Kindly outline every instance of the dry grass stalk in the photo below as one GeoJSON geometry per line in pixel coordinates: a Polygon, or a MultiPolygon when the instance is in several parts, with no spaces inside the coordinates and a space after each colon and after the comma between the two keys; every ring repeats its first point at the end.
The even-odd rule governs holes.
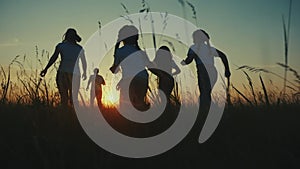
{"type": "Polygon", "coordinates": [[[234,86],[232,84],[232,88],[241,96],[252,106],[253,106],[252,102],[240,91],[234,86]]]}
{"type": "Polygon", "coordinates": [[[266,104],[268,107],[270,104],[269,99],[266,87],[262,78],[260,74],[259,76],[260,80],[263,90],[265,98],[266,104]]]}

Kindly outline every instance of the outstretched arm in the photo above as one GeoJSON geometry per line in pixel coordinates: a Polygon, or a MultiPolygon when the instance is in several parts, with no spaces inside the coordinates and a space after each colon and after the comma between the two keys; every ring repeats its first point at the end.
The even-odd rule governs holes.
{"type": "Polygon", "coordinates": [[[57,59],[59,54],[59,51],[57,45],[55,49],[55,50],[48,63],[44,69],[44,70],[41,71],[40,75],[43,77],[46,75],[47,71],[49,68],[49,66],[50,68],[57,59]]]}
{"type": "Polygon", "coordinates": [[[226,55],[221,51],[217,49],[216,48],[219,57],[220,57],[224,65],[225,69],[225,77],[228,78],[229,78],[231,74],[230,71],[228,61],[226,55]]]}
{"type": "Polygon", "coordinates": [[[191,49],[189,49],[187,56],[187,58],[181,62],[182,65],[186,65],[191,63],[195,57],[196,56],[197,57],[196,53],[191,49]]]}

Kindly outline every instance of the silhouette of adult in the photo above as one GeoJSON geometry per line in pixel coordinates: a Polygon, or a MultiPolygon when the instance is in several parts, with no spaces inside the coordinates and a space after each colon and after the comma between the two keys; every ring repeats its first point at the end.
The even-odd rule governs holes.
{"type": "Polygon", "coordinates": [[[80,75],[79,62],[77,62],[77,59],[81,59],[83,70],[82,77],[84,81],[86,78],[86,60],[82,46],[77,43],[81,41],[81,37],[77,33],[75,29],[69,28],[64,35],[63,41],[56,46],[54,52],[45,68],[41,71],[40,75],[43,77],[46,75],[47,71],[51,66],[57,59],[60,53],[61,59],[59,67],[57,72],[56,79],[57,86],[60,94],[61,100],[61,105],[68,105],[68,103],[73,104],[73,102],[78,101],[77,97],[78,97],[80,82],[80,75]],[[74,94],[76,100],[72,100],[74,94]],[[73,81],[73,86],[72,84],[73,81]]]}
{"type": "Polygon", "coordinates": [[[97,68],[94,69],[94,74],[89,77],[88,83],[86,89],[87,91],[89,88],[90,84],[91,84],[90,101],[90,106],[93,106],[95,98],[97,99],[98,106],[99,105],[101,105],[102,101],[101,102],[102,96],[102,85],[105,85],[105,81],[103,77],[102,76],[97,73],[99,73],[99,69],[97,68]]]}
{"type": "Polygon", "coordinates": [[[116,87],[120,90],[120,105],[129,105],[128,101],[125,96],[128,94],[131,102],[134,107],[139,110],[142,111],[149,109],[150,105],[147,100],[146,96],[148,87],[148,78],[149,76],[146,67],[153,65],[149,60],[148,56],[145,52],[141,50],[138,44],[138,29],[134,26],[130,25],[126,25],[119,30],[117,43],[116,44],[114,54],[114,60],[113,65],[110,69],[113,73],[117,73],[120,69],[122,72],[122,78],[116,87]],[[121,42],[124,44],[120,47],[121,42]],[[129,91],[127,87],[129,86],[129,91]]]}
{"type": "Polygon", "coordinates": [[[174,79],[172,76],[179,74],[181,71],[175,62],[174,62],[172,54],[167,46],[162,46],[157,50],[156,55],[153,61],[155,65],[156,65],[158,69],[152,68],[151,71],[153,73],[158,77],[158,88],[162,90],[165,94],[168,99],[170,99],[171,93],[174,87],[174,79]],[[172,71],[175,70],[174,72],[172,71]]]}
{"type": "Polygon", "coordinates": [[[230,73],[228,61],[226,55],[221,51],[211,46],[209,41],[210,39],[208,33],[200,29],[193,32],[193,45],[189,49],[187,54],[187,58],[180,63],[183,65],[190,64],[194,60],[196,63],[198,80],[198,84],[200,93],[200,106],[204,106],[209,108],[211,100],[211,92],[217,80],[217,72],[216,68],[214,64],[214,57],[220,57],[224,65],[225,69],[225,77],[228,78],[230,77],[231,73],[230,73]]]}

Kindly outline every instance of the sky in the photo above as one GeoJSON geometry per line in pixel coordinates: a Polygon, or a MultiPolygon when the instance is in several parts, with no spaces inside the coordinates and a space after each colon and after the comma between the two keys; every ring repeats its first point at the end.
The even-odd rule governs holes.
{"type": "MultiPolygon", "coordinates": [[[[118,18],[125,13],[121,5],[122,2],[128,9],[131,14],[136,13],[141,9],[141,0],[89,0],[85,1],[67,0],[54,0],[50,1],[44,0],[37,1],[33,0],[0,0],[0,65],[4,66],[9,64],[12,59],[17,55],[25,55],[34,58],[36,45],[40,49],[44,49],[52,53],[56,44],[61,42],[62,36],[68,27],[72,27],[76,29],[83,40],[80,44],[84,45],[92,34],[98,30],[98,20],[104,25],[118,18]]],[[[275,64],[278,62],[284,63],[284,53],[282,15],[284,15],[287,21],[289,5],[289,1],[284,0],[189,0],[196,8],[198,23],[198,27],[205,29],[210,35],[214,46],[225,52],[228,57],[234,80],[238,83],[241,75],[239,71],[235,71],[236,66],[246,65],[267,68],[283,73],[282,69],[275,64]]],[[[289,65],[298,71],[300,70],[300,59],[299,55],[300,51],[299,45],[300,41],[300,2],[294,0],[292,4],[291,26],[290,28],[289,65]]],[[[180,17],[184,17],[182,7],[177,0],[147,0],[152,12],[166,12],[180,17]]],[[[194,24],[191,9],[186,5],[185,9],[186,18],[194,24]]],[[[186,56],[179,56],[183,58],[186,56]]]]}

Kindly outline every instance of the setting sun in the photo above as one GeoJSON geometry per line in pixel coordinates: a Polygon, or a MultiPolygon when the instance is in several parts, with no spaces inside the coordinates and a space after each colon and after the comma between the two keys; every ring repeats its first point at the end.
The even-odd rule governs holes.
{"type": "Polygon", "coordinates": [[[114,88],[110,86],[103,86],[103,92],[102,99],[102,103],[107,106],[113,106],[118,105],[119,101],[119,91],[118,91],[114,88]]]}

